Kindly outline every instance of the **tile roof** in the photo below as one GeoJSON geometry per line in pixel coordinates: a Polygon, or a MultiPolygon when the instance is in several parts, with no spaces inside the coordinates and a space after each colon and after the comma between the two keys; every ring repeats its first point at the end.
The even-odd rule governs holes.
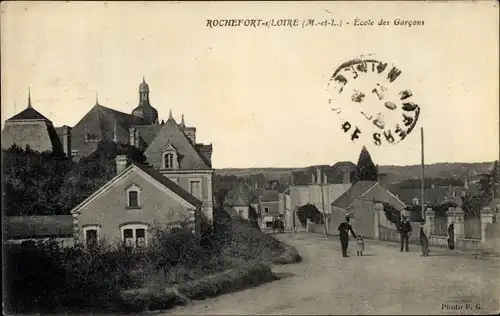
{"type": "Polygon", "coordinates": [[[113,140],[114,136],[114,130],[116,125],[116,131],[117,141],[123,143],[129,143],[129,127],[132,125],[141,125],[145,123],[141,118],[106,107],[102,105],[97,104],[72,128],[72,148],[80,150],[85,144],[90,142],[85,142],[85,133],[91,134],[95,135],[101,139],[113,140]]]}
{"type": "Polygon", "coordinates": [[[51,121],[33,108],[32,107],[28,107],[28,108],[8,119],[7,121],[28,120],[44,120],[50,122],[52,122],[51,121]]]}
{"type": "Polygon", "coordinates": [[[53,215],[51,216],[17,216],[3,217],[4,223],[4,231],[8,239],[27,239],[31,238],[66,237],[71,237],[73,234],[73,219],[71,215],[53,215]]]}
{"type": "Polygon", "coordinates": [[[146,173],[158,182],[175,193],[188,202],[193,205],[197,207],[201,206],[202,202],[181,187],[172,181],[150,166],[143,165],[137,164],[133,164],[141,170],[146,173]]]}
{"type": "MultiPolygon", "coordinates": [[[[424,194],[426,202],[432,204],[444,202],[446,198],[452,198],[452,190],[456,191],[456,197],[460,196],[462,191],[469,191],[462,187],[452,187],[452,189],[448,187],[441,187],[433,189],[425,189],[424,194]]],[[[414,198],[421,199],[421,189],[400,189],[394,188],[390,191],[399,197],[400,200],[407,204],[412,204],[414,198]]]]}
{"type": "Polygon", "coordinates": [[[355,199],[361,196],[374,186],[378,182],[374,181],[359,181],[354,184],[345,192],[337,199],[330,205],[340,207],[346,209],[353,203],[354,203],[355,199]]]}
{"type": "Polygon", "coordinates": [[[162,155],[161,154],[164,147],[170,142],[177,150],[180,157],[179,165],[180,169],[188,170],[205,169],[211,169],[211,164],[195,147],[173,118],[170,118],[162,125],[160,130],[144,152],[150,164],[157,168],[161,168],[162,155]]]}
{"type": "Polygon", "coordinates": [[[279,201],[279,192],[277,191],[271,190],[267,190],[262,194],[262,198],[261,202],[272,202],[279,201]]]}

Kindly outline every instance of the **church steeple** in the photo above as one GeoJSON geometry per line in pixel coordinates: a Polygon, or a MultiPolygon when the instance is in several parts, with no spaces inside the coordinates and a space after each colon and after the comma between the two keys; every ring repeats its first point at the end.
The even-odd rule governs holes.
{"type": "Polygon", "coordinates": [[[173,119],[172,110],[173,109],[170,109],[169,114],[169,118],[167,119],[173,119]]]}
{"type": "Polygon", "coordinates": [[[147,83],[145,82],[145,78],[143,75],[143,81],[140,85],[139,87],[140,103],[145,103],[149,104],[149,87],[147,83]]]}
{"type": "Polygon", "coordinates": [[[31,102],[31,98],[30,87],[28,89],[28,108],[32,108],[31,102]]]}
{"type": "Polygon", "coordinates": [[[132,115],[143,119],[144,123],[148,124],[158,124],[158,113],[156,109],[151,106],[149,99],[149,87],[145,80],[143,75],[143,80],[139,86],[139,105],[132,111],[132,115]]]}

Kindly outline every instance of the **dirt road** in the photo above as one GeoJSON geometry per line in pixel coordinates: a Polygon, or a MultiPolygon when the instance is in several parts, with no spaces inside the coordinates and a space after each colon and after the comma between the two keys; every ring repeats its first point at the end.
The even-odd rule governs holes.
{"type": "Polygon", "coordinates": [[[283,241],[296,247],[304,258],[303,263],[284,266],[277,266],[272,269],[282,275],[283,279],[254,288],[208,300],[194,302],[190,305],[174,309],[161,314],[182,314],[186,315],[215,314],[352,314],[444,314],[448,315],[469,314],[490,314],[499,310],[500,284],[498,273],[500,266],[498,257],[474,256],[470,254],[452,253],[446,250],[431,249],[431,256],[422,258],[416,246],[409,252],[400,253],[395,243],[374,242],[366,240],[366,256],[356,257],[354,242],[350,246],[350,252],[353,256],[346,258],[340,257],[340,245],[337,238],[305,233],[295,234],[286,234],[279,237],[283,241]]]}

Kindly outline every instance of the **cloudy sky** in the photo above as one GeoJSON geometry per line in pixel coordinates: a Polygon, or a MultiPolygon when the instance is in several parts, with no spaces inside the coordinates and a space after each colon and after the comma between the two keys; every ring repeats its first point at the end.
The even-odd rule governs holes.
{"type": "MultiPolygon", "coordinates": [[[[144,76],[150,87],[150,99],[164,120],[171,109],[177,121],[184,113],[186,124],[197,126],[197,140],[214,145],[213,167],[297,167],[318,164],[332,164],[341,160],[356,161],[362,146],[367,145],[375,163],[403,165],[420,163],[420,127],[424,127],[426,163],[441,162],[474,162],[491,161],[499,158],[498,35],[498,10],[496,1],[484,1],[473,4],[457,3],[374,3],[358,2],[272,3],[190,2],[184,3],[144,2],[1,2],[2,122],[25,108],[30,86],[33,106],[57,125],[74,125],[94,106],[97,92],[100,104],[128,113],[138,104],[138,86],[144,76]],[[332,74],[340,64],[357,57],[369,54],[400,69],[402,73],[395,85],[387,84],[388,90],[409,89],[421,109],[418,124],[406,139],[395,145],[375,146],[369,136],[353,141],[342,131],[339,120],[328,101],[332,96],[326,88],[332,74]],[[343,21],[343,27],[230,27],[208,28],[206,19],[250,19],[306,19],[343,21]],[[394,19],[425,21],[423,26],[394,26],[394,19]],[[375,26],[353,26],[356,18],[375,21],[375,26]],[[390,26],[377,26],[379,19],[389,20],[390,26]]],[[[371,88],[359,80],[360,90],[371,88]]],[[[353,124],[364,126],[368,122],[364,120],[353,124]]]]}

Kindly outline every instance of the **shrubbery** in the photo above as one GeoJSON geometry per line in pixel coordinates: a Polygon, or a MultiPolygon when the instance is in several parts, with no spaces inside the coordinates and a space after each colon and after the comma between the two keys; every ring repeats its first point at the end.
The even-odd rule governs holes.
{"type": "MultiPolygon", "coordinates": [[[[204,277],[229,270],[233,278],[238,278],[233,274],[251,275],[257,266],[264,262],[290,263],[301,261],[300,257],[293,248],[283,244],[270,235],[262,233],[250,225],[246,220],[234,220],[218,221],[219,231],[200,238],[185,228],[178,228],[168,231],[156,228],[152,230],[154,241],[145,249],[132,249],[121,246],[100,245],[90,250],[80,246],[69,248],[61,248],[54,242],[22,245],[4,245],[5,250],[4,265],[6,291],[3,298],[9,312],[31,312],[104,311],[113,312],[134,311],[141,308],[141,304],[123,300],[122,292],[127,289],[146,288],[162,290],[167,287],[196,280],[204,280],[204,277]]],[[[223,282],[214,289],[204,291],[208,296],[233,288],[223,282]]],[[[163,292],[160,301],[174,303],[179,299],[163,292]]],[[[263,281],[267,280],[265,269],[261,269],[263,281]]],[[[143,306],[150,306],[155,302],[150,302],[143,306]]]]}

